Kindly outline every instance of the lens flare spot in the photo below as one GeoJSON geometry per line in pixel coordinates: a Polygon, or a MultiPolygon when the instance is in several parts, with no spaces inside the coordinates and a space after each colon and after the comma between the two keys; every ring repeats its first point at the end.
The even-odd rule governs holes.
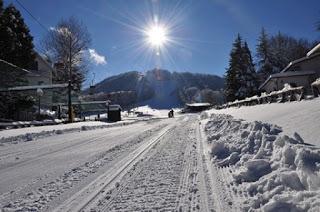
{"type": "Polygon", "coordinates": [[[168,41],[167,32],[166,28],[162,26],[156,25],[155,25],[147,29],[145,33],[146,33],[147,41],[151,46],[156,47],[158,48],[162,46],[168,41]]]}

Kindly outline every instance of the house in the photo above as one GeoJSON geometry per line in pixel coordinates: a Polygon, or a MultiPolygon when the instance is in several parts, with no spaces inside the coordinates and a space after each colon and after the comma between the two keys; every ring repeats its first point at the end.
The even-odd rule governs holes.
{"type": "MultiPolygon", "coordinates": [[[[26,78],[28,82],[28,85],[52,85],[52,81],[54,69],[52,65],[42,56],[40,54],[36,53],[35,64],[34,68],[27,73],[26,78]]],[[[50,108],[52,105],[52,91],[50,90],[43,90],[43,95],[41,98],[41,106],[46,108],[50,108]]],[[[33,91],[33,95],[36,95],[35,91],[34,93],[33,91]]]]}
{"type": "MultiPolygon", "coordinates": [[[[0,72],[3,76],[9,71],[14,70],[15,75],[8,77],[2,77],[0,80],[0,88],[5,92],[9,92],[7,91],[14,88],[13,92],[19,92],[33,97],[39,104],[39,99],[38,94],[43,93],[40,99],[40,105],[42,109],[51,109],[52,103],[52,90],[39,90],[34,86],[43,85],[52,85],[52,79],[53,69],[49,62],[44,59],[43,57],[36,53],[35,64],[31,69],[27,70],[19,67],[13,64],[6,61],[0,59],[0,72]],[[23,84],[17,82],[18,75],[23,74],[23,84]]],[[[13,118],[16,120],[33,120],[33,116],[35,111],[35,107],[22,110],[14,109],[16,110],[13,118]]]]}
{"type": "Polygon", "coordinates": [[[309,51],[305,57],[295,60],[289,63],[287,67],[283,69],[280,73],[272,74],[259,88],[260,91],[269,93],[273,91],[280,90],[283,88],[285,83],[289,84],[293,87],[302,86],[305,88],[305,92],[310,93],[312,91],[311,87],[311,83],[315,81],[316,79],[320,77],[320,44],[319,44],[309,51]]]}

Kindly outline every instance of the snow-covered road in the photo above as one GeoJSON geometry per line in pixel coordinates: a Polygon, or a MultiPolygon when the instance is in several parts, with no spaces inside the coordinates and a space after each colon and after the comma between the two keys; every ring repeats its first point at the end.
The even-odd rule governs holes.
{"type": "Polygon", "coordinates": [[[213,203],[207,190],[206,178],[201,156],[198,128],[198,115],[188,115],[173,119],[153,120],[135,123],[130,125],[94,130],[74,132],[51,136],[32,141],[0,146],[0,208],[4,211],[31,211],[74,211],[83,210],[88,211],[93,209],[107,211],[136,211],[157,209],[187,211],[185,210],[208,211],[213,208],[213,203]]]}
{"type": "Polygon", "coordinates": [[[0,147],[0,198],[1,208],[10,210],[25,209],[42,209],[57,205],[68,196],[80,189],[102,173],[107,172],[114,161],[118,161],[129,153],[145,143],[148,142],[150,137],[157,133],[171,122],[171,120],[140,122],[132,125],[96,130],[78,132],[52,136],[30,142],[21,143],[14,145],[5,145],[0,147]]]}
{"type": "Polygon", "coordinates": [[[320,211],[320,183],[319,179],[320,167],[320,150],[316,147],[304,144],[299,136],[291,138],[283,134],[281,128],[271,124],[239,120],[223,114],[213,114],[209,117],[207,113],[200,114],[188,114],[172,119],[157,119],[141,121],[128,125],[106,128],[52,135],[27,142],[5,143],[0,147],[0,211],[149,211],[265,211],[269,212],[282,211],[320,211]]]}

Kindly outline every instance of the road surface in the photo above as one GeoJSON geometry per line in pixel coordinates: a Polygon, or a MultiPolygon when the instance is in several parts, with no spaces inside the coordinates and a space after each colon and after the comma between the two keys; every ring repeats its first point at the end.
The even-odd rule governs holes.
{"type": "MultiPolygon", "coordinates": [[[[4,211],[144,211],[148,210],[171,211],[212,211],[230,209],[228,201],[222,202],[217,196],[219,189],[219,181],[213,177],[214,173],[210,165],[210,160],[203,147],[205,143],[201,137],[201,133],[198,115],[186,115],[172,119],[163,119],[145,121],[125,126],[120,126],[103,129],[75,132],[52,136],[29,142],[0,146],[0,208],[4,211]]],[[[224,175],[220,178],[228,177],[224,175]]]]}

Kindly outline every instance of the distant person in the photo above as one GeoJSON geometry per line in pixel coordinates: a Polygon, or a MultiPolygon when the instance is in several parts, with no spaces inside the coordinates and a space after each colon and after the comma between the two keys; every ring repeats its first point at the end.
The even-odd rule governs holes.
{"type": "Polygon", "coordinates": [[[173,118],[174,117],[174,113],[173,109],[171,109],[168,114],[169,119],[170,118],[173,118]]]}

